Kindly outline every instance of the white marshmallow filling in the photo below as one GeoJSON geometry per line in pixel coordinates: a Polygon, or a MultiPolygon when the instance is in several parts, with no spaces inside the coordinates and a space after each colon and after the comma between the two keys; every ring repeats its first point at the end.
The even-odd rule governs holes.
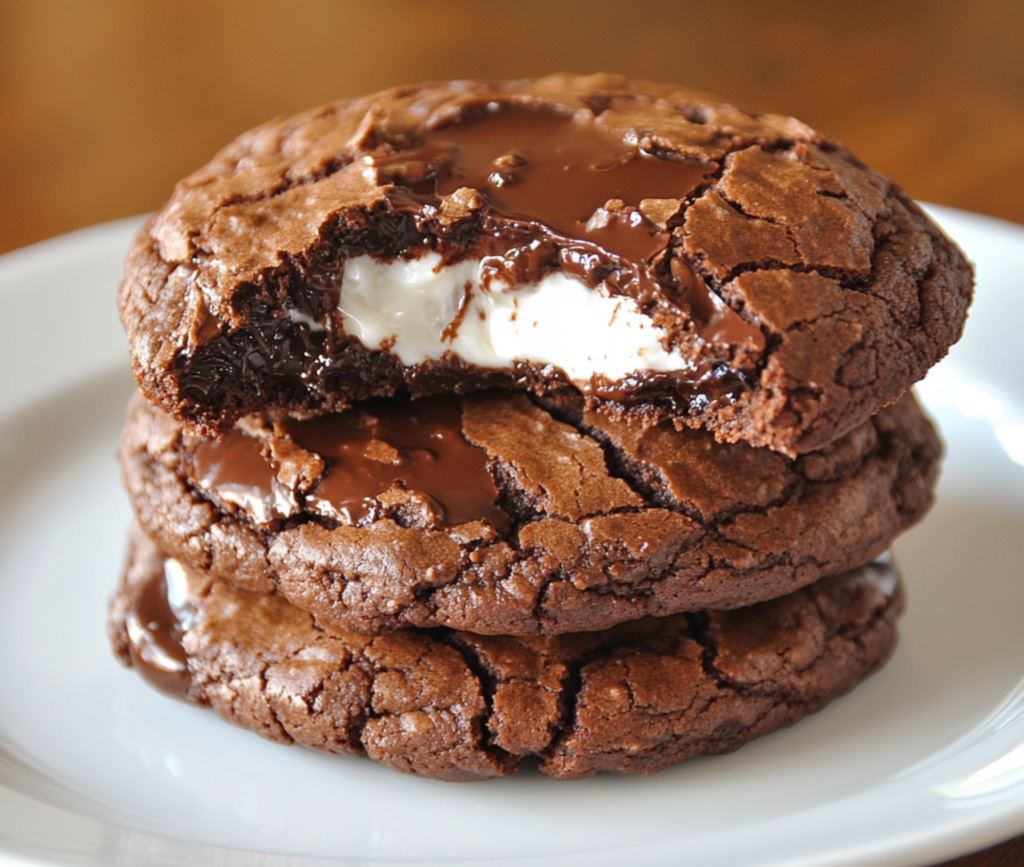
{"type": "Polygon", "coordinates": [[[559,366],[572,381],[585,386],[594,376],[616,382],[638,372],[666,372],[692,368],[692,363],[662,345],[667,332],[642,313],[634,299],[609,294],[603,285],[593,288],[562,272],[552,272],[535,283],[511,286],[497,279],[483,280],[478,259],[443,266],[439,254],[429,253],[417,259],[382,262],[363,254],[346,262],[338,307],[345,333],[357,338],[367,350],[386,349],[408,367],[453,353],[470,365],[508,369],[518,362],[559,366]]]}

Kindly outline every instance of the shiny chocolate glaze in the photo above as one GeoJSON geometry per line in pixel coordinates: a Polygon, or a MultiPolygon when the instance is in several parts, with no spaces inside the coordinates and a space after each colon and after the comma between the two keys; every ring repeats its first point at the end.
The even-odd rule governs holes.
{"type": "Polygon", "coordinates": [[[199,445],[193,457],[195,472],[201,488],[206,491],[214,490],[220,498],[246,510],[260,523],[288,516],[293,510],[289,492],[276,482],[275,473],[270,461],[264,459],[260,441],[235,428],[220,441],[205,440],[199,445]]]}
{"type": "Polygon", "coordinates": [[[146,582],[136,589],[126,620],[129,652],[132,664],[152,686],[164,693],[180,699],[187,699],[189,683],[186,653],[180,641],[186,630],[187,611],[173,607],[168,596],[165,573],[167,568],[175,568],[178,564],[173,561],[167,561],[164,572],[155,572],[146,582]]]}
{"type": "Polygon", "coordinates": [[[507,525],[510,517],[496,504],[498,492],[488,469],[485,450],[468,442],[461,432],[462,407],[456,396],[441,396],[412,401],[401,398],[369,401],[345,412],[304,420],[286,420],[281,430],[297,447],[322,459],[324,469],[318,480],[306,492],[286,491],[278,478],[278,468],[259,440],[235,428],[221,441],[205,439],[194,452],[193,466],[201,487],[244,509],[260,523],[290,514],[294,496],[302,496],[313,510],[345,523],[356,524],[367,518],[378,517],[384,507],[380,498],[397,485],[428,509],[434,521],[445,527],[483,519],[499,530],[507,525]]]}
{"type": "Polygon", "coordinates": [[[461,431],[461,405],[457,397],[440,396],[413,402],[401,399],[372,401],[346,413],[287,423],[285,428],[299,446],[330,461],[328,470],[316,490],[316,496],[354,524],[371,515],[376,507],[376,497],[398,482],[409,491],[426,495],[443,515],[442,523],[449,526],[484,519],[499,529],[508,523],[508,517],[495,503],[499,494],[487,467],[485,450],[467,442],[461,431]]]}
{"type": "Polygon", "coordinates": [[[440,199],[466,187],[482,193],[489,213],[531,225],[537,234],[551,233],[567,240],[587,239],[603,255],[636,261],[645,261],[667,245],[667,233],[634,210],[628,220],[592,219],[611,201],[636,209],[644,199],[681,199],[712,178],[718,164],[693,160],[667,160],[645,153],[593,122],[551,112],[509,107],[487,112],[463,124],[427,131],[420,147],[371,158],[383,181],[403,185],[421,204],[440,205],[440,199]]]}

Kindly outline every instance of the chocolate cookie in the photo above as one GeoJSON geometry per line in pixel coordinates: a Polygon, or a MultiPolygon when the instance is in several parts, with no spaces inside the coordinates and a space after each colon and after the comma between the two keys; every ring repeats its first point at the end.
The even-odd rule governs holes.
{"type": "Polygon", "coordinates": [[[397,88],[273,122],[242,136],[178,186],[170,202],[138,235],[128,259],[119,304],[141,390],[195,432],[224,434],[241,415],[275,409],[304,414],[334,411],[371,396],[460,392],[493,387],[523,389],[542,395],[577,389],[614,418],[707,427],[722,441],[743,440],[791,455],[820,449],[902,395],[960,336],[971,292],[972,272],[962,256],[899,188],[866,167],[842,146],[789,117],[748,113],[680,87],[605,76],[558,75],[532,82],[458,82],[397,88]]]}
{"type": "Polygon", "coordinates": [[[116,654],[165,690],[212,707],[226,719],[276,742],[300,744],[330,753],[362,754],[404,772],[448,780],[471,780],[510,774],[523,757],[538,756],[542,772],[557,778],[578,778],[599,772],[650,773],[697,755],[727,752],[821,708],[886,662],[896,642],[895,621],[902,608],[902,594],[892,567],[874,563],[754,607],[730,612],[706,612],[630,622],[604,632],[549,637],[487,637],[446,630],[411,630],[370,636],[321,625],[279,596],[245,592],[166,560],[155,546],[136,531],[126,578],[112,601],[109,631],[116,654]]]}
{"type": "Polygon", "coordinates": [[[137,396],[130,405],[121,456],[127,487],[141,524],[166,552],[217,579],[259,592],[276,591],[326,624],[367,632],[434,625],[500,635],[593,631],[635,618],[708,608],[737,608],[787,593],[823,577],[861,565],[884,551],[899,532],[920,518],[930,504],[940,450],[934,431],[909,394],[826,448],[794,459],[743,443],[719,444],[707,431],[628,425],[568,401],[542,408],[519,392],[490,392],[472,395],[371,401],[338,415],[303,420],[248,416],[221,442],[187,435],[177,421],[137,396]]]}

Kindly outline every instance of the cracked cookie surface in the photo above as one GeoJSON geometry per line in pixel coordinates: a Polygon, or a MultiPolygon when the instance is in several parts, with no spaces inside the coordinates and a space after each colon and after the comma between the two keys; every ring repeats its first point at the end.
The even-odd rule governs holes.
{"type": "Polygon", "coordinates": [[[612,418],[705,427],[723,441],[744,441],[792,455],[821,448],[897,398],[959,339],[971,293],[972,274],[963,257],[900,188],[866,167],[842,146],[791,118],[747,112],[683,88],[602,75],[556,76],[532,82],[461,82],[398,88],[275,121],[242,136],[178,186],[166,207],[140,232],[129,254],[118,302],[142,393],[200,433],[224,432],[245,413],[273,408],[306,414],[340,410],[353,400],[404,392],[412,395],[502,387],[549,394],[576,387],[612,418]],[[528,285],[550,271],[570,271],[594,290],[627,300],[660,331],[662,346],[680,361],[675,369],[572,381],[564,369],[523,356],[509,359],[507,367],[478,365],[448,351],[406,364],[388,339],[366,346],[347,329],[337,307],[348,263],[357,255],[388,262],[436,254],[449,263],[483,256],[495,238],[505,238],[502,256],[524,248],[523,232],[540,253],[525,266],[528,285]],[[420,187],[437,167],[424,157],[416,175],[402,160],[438,130],[456,130],[486,112],[512,110],[561,114],[577,124],[617,138],[636,160],[700,166],[699,180],[634,201],[599,203],[600,227],[622,219],[644,226],[655,246],[638,257],[587,247],[534,221],[500,212],[494,190],[468,187],[422,199],[420,187]]]}
{"type": "MultiPolygon", "coordinates": [[[[483,634],[514,635],[594,631],[640,617],[708,608],[738,608],[788,593],[820,578],[859,566],[884,552],[898,533],[920,518],[930,505],[941,450],[934,431],[909,394],[826,448],[792,459],[748,444],[718,444],[706,431],[630,425],[584,409],[581,401],[548,402],[543,408],[521,393],[491,392],[443,399],[454,402],[464,448],[479,455],[478,474],[495,487],[491,519],[451,521],[432,494],[384,476],[352,524],[326,491],[339,465],[327,445],[310,441],[307,425],[347,424],[366,409],[306,422],[247,416],[222,444],[191,435],[169,416],[137,395],[131,403],[121,451],[125,482],[141,525],[164,551],[214,578],[256,592],[277,592],[324,623],[368,633],[406,628],[444,626],[483,634]],[[247,457],[241,488],[216,474],[244,451],[247,457]]],[[[397,453],[386,441],[371,439],[366,453],[389,469],[397,453]]],[[[405,413],[439,398],[404,403],[405,413]]]]}
{"type": "Polygon", "coordinates": [[[443,629],[413,630],[370,636],[321,625],[280,597],[242,591],[168,560],[135,528],[125,578],[111,601],[109,633],[117,657],[167,689],[167,678],[177,678],[175,692],[272,741],[299,744],[329,753],[364,755],[403,772],[447,780],[474,780],[511,774],[524,757],[539,757],[542,772],[557,778],[579,778],[600,772],[651,773],[694,756],[727,752],[816,711],[883,665],[896,645],[895,621],[902,609],[902,592],[892,566],[874,563],[748,609],[641,619],[604,632],[544,637],[481,636],[443,629]],[[145,661],[146,627],[140,629],[139,599],[166,590],[171,578],[175,583],[181,663],[171,672],[145,661]]]}

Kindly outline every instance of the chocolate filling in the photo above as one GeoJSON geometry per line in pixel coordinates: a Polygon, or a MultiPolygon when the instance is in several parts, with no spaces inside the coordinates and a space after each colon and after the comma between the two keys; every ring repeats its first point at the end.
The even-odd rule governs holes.
{"type": "Polygon", "coordinates": [[[204,490],[215,492],[220,498],[244,509],[260,523],[287,516],[292,512],[290,495],[286,488],[278,483],[272,461],[264,458],[262,442],[239,429],[233,429],[220,441],[206,440],[197,448],[194,460],[197,479],[204,490]]]}
{"type": "MultiPolygon", "coordinates": [[[[319,455],[326,465],[318,481],[306,493],[307,502],[318,511],[351,525],[381,516],[383,496],[397,488],[398,498],[428,511],[434,523],[445,527],[483,519],[499,530],[509,524],[509,517],[496,503],[498,492],[488,468],[486,451],[468,442],[461,431],[462,410],[457,396],[440,396],[412,402],[406,399],[374,400],[342,413],[305,420],[287,420],[282,430],[299,449],[319,455]]],[[[290,492],[277,478],[277,467],[259,439],[235,428],[220,442],[208,438],[197,448],[193,462],[201,488],[243,508],[260,522],[290,515],[290,492]]]]}

